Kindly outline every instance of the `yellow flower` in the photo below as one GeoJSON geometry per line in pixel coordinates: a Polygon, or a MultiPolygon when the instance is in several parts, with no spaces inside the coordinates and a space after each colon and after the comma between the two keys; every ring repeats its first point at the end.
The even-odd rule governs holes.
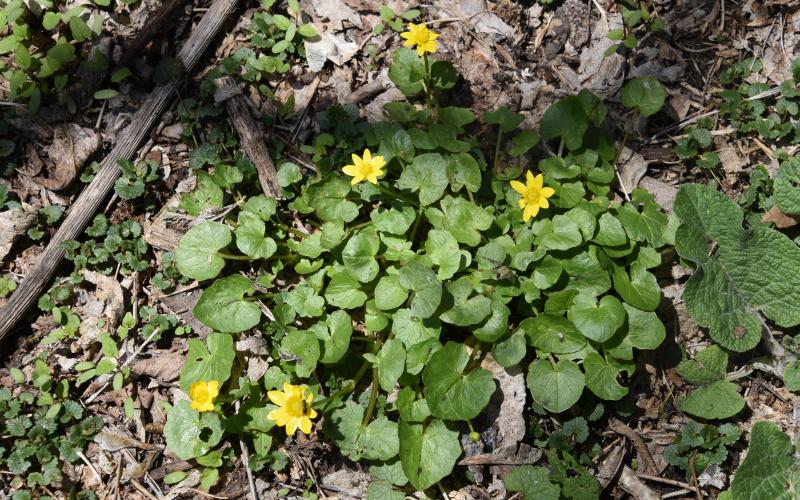
{"type": "Polygon", "coordinates": [[[268,419],[272,420],[279,426],[285,426],[287,435],[293,435],[298,427],[304,434],[310,434],[312,425],[311,419],[317,417],[317,412],[312,408],[313,394],[305,394],[307,386],[303,385],[299,386],[295,386],[284,382],[283,391],[268,391],[268,397],[272,402],[280,407],[270,412],[267,416],[268,419]]]}
{"type": "Polygon", "coordinates": [[[406,47],[412,47],[416,45],[417,54],[422,56],[426,53],[435,53],[437,49],[437,42],[435,41],[440,35],[430,30],[424,25],[417,25],[413,23],[408,23],[408,31],[401,33],[401,37],[407,40],[402,45],[406,47]]]}
{"type": "Polygon", "coordinates": [[[531,218],[536,216],[541,208],[549,208],[548,198],[552,196],[556,191],[552,188],[543,186],[544,179],[542,174],[535,175],[530,171],[526,171],[526,183],[514,180],[511,181],[511,187],[521,195],[519,202],[519,206],[524,209],[523,216],[525,223],[531,218]]]}
{"type": "Polygon", "coordinates": [[[366,179],[373,184],[378,184],[378,177],[384,174],[382,169],[386,163],[383,157],[379,155],[373,157],[369,149],[365,149],[362,157],[352,153],[352,159],[353,163],[342,168],[342,171],[346,174],[353,177],[351,181],[351,185],[355,185],[366,179]]]}
{"type": "Polygon", "coordinates": [[[198,410],[200,412],[213,411],[214,407],[214,399],[218,396],[220,385],[218,381],[212,380],[207,382],[202,380],[196,382],[190,387],[189,394],[191,401],[191,408],[198,410]]]}

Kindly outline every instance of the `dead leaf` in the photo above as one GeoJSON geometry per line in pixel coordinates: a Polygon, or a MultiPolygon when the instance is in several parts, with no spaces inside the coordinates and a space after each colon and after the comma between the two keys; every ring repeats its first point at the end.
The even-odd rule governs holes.
{"type": "Polygon", "coordinates": [[[796,215],[788,215],[783,213],[777,205],[775,205],[767,212],[762,217],[761,222],[773,223],[777,229],[783,229],[795,226],[800,222],[800,216],[796,215]]]}
{"type": "Polygon", "coordinates": [[[331,27],[336,31],[341,31],[345,28],[344,21],[360,29],[364,28],[360,17],[354,10],[341,0],[314,0],[312,5],[316,15],[315,21],[327,21],[325,24],[331,27]]]}
{"type": "Polygon", "coordinates": [[[21,208],[13,208],[0,213],[0,262],[8,255],[15,238],[23,233],[34,224],[37,214],[37,209],[26,203],[22,203],[21,208]]]}
{"type": "Polygon", "coordinates": [[[637,500],[659,500],[661,497],[653,491],[638,478],[631,468],[625,465],[620,475],[619,482],[620,486],[629,493],[637,500]]]}
{"type": "Polygon", "coordinates": [[[678,191],[675,187],[649,176],[643,176],[638,184],[639,187],[644,189],[653,194],[657,203],[667,212],[672,212],[674,201],[678,191]]]}
{"type": "Polygon", "coordinates": [[[717,148],[717,153],[722,167],[726,174],[736,174],[742,172],[749,163],[747,159],[742,157],[738,154],[737,149],[722,138],[718,136],[715,140],[715,144],[717,148]]]}
{"type": "Polygon", "coordinates": [[[116,451],[127,448],[136,448],[144,450],[156,450],[160,447],[137,440],[120,432],[106,428],[94,436],[94,442],[98,444],[104,451],[116,451]]]}
{"type": "Polygon", "coordinates": [[[124,299],[122,288],[117,280],[112,277],[84,269],[81,273],[87,281],[95,285],[95,296],[106,304],[102,313],[107,322],[106,328],[112,329],[117,326],[125,310],[124,299]]]}
{"type": "Polygon", "coordinates": [[[66,188],[75,178],[78,170],[84,163],[100,146],[100,136],[94,130],[82,127],[76,124],[65,125],[59,125],[54,128],[53,141],[47,150],[52,166],[46,177],[40,175],[34,178],[37,183],[48,189],[59,190],[66,188]]]}
{"type": "Polygon", "coordinates": [[[650,162],[644,159],[644,157],[638,153],[633,151],[626,147],[622,151],[619,157],[620,169],[619,173],[622,185],[621,188],[629,194],[638,186],[639,182],[645,174],[650,162]]]}
{"type": "Polygon", "coordinates": [[[328,60],[339,66],[350,60],[358,51],[358,45],[353,41],[348,41],[342,33],[333,34],[324,30],[324,26],[320,23],[314,23],[319,35],[315,40],[304,40],[306,52],[306,58],[310,70],[314,72],[320,72],[328,60]]]}
{"type": "Polygon", "coordinates": [[[452,0],[436,0],[433,4],[436,8],[448,13],[448,15],[465,19],[468,24],[477,32],[491,35],[495,38],[500,39],[511,38],[514,34],[514,29],[499,17],[490,11],[484,0],[463,0],[455,2],[452,0]]]}
{"type": "Polygon", "coordinates": [[[160,352],[154,354],[151,358],[136,360],[131,366],[131,371],[135,374],[140,376],[145,375],[160,382],[169,382],[175,380],[179,377],[181,369],[185,360],[185,356],[177,352],[160,352]]]}
{"type": "Polygon", "coordinates": [[[508,447],[495,449],[493,452],[474,455],[462,459],[458,464],[463,466],[482,465],[518,465],[533,464],[539,461],[543,454],[541,449],[532,447],[524,443],[520,443],[519,446],[514,445],[508,447]]]}
{"type": "Polygon", "coordinates": [[[524,416],[524,410],[527,396],[524,375],[519,365],[515,365],[507,368],[500,366],[489,353],[482,361],[481,367],[489,371],[497,382],[501,391],[493,396],[487,409],[487,415],[501,439],[499,444],[500,448],[514,446],[524,438],[526,426],[524,416]]]}

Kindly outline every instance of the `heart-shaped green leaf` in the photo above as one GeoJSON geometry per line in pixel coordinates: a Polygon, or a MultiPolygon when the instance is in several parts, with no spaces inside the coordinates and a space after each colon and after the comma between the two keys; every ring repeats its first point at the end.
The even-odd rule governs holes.
{"type": "Polygon", "coordinates": [[[533,318],[527,318],[520,323],[520,327],[526,331],[530,343],[536,348],[548,353],[565,354],[575,352],[583,348],[587,343],[586,339],[571,321],[561,316],[553,314],[543,314],[533,318]]]}
{"type": "Polygon", "coordinates": [[[490,373],[480,368],[474,369],[466,374],[462,371],[467,367],[470,357],[463,345],[455,342],[448,342],[442,349],[434,353],[423,372],[424,394],[433,415],[439,418],[450,420],[468,420],[476,417],[488,403],[491,396],[495,390],[495,384],[490,373]]]}
{"type": "Polygon", "coordinates": [[[211,412],[200,413],[196,410],[192,409],[188,400],[181,400],[169,411],[164,429],[164,434],[168,448],[183,460],[189,460],[204,455],[216,446],[220,441],[223,435],[223,431],[221,419],[217,413],[211,412]]]}
{"type": "Polygon", "coordinates": [[[621,385],[618,380],[622,367],[615,363],[610,362],[605,358],[593,351],[588,354],[584,359],[583,366],[586,374],[585,379],[586,385],[594,394],[602,399],[615,401],[620,399],[628,393],[628,388],[621,385]]]}
{"type": "Polygon", "coordinates": [[[400,444],[399,449],[402,466],[406,476],[414,487],[418,490],[425,490],[451,473],[462,451],[458,438],[458,432],[450,429],[444,421],[435,419],[426,425],[422,423],[411,423],[401,420],[398,429],[400,444]]]}
{"type": "Polygon", "coordinates": [[[245,277],[237,274],[215,281],[209,288],[204,291],[194,308],[193,313],[196,318],[208,326],[216,330],[229,333],[235,333],[250,329],[257,325],[261,318],[261,311],[257,304],[251,301],[245,300],[244,296],[255,291],[253,284],[245,277]]]}
{"type": "Polygon", "coordinates": [[[535,360],[530,364],[527,379],[527,383],[534,400],[550,411],[558,413],[566,410],[578,401],[583,391],[585,384],[585,377],[577,364],[568,360],[561,360],[554,364],[548,360],[535,360]]]}
{"type": "Polygon", "coordinates": [[[225,260],[218,255],[218,251],[226,247],[232,241],[231,230],[225,225],[217,222],[207,221],[190,228],[180,240],[176,253],[176,261],[179,271],[187,277],[198,280],[204,280],[216,277],[225,265],[225,260]]]}
{"type": "Polygon", "coordinates": [[[626,313],[621,302],[614,296],[603,296],[597,304],[592,296],[578,295],[574,301],[568,312],[568,317],[583,335],[590,339],[601,343],[611,338],[617,330],[623,326],[626,317],[626,313]]]}
{"type": "Polygon", "coordinates": [[[229,379],[235,355],[235,350],[232,336],[226,333],[212,332],[207,339],[207,347],[200,339],[190,339],[188,343],[188,351],[186,360],[180,374],[180,385],[182,390],[188,393],[193,383],[200,381],[216,381],[221,385],[229,379]]]}

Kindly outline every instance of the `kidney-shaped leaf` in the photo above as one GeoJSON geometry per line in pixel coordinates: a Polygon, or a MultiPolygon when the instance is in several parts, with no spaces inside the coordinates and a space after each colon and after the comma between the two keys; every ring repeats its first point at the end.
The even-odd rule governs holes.
{"type": "Polygon", "coordinates": [[[209,288],[204,291],[193,310],[195,317],[206,325],[216,330],[229,333],[240,332],[252,328],[259,323],[261,316],[260,308],[254,302],[245,300],[244,296],[255,291],[253,284],[245,277],[237,274],[215,281],[209,288]]]}
{"type": "Polygon", "coordinates": [[[216,277],[225,265],[224,259],[218,254],[219,250],[226,247],[232,240],[231,231],[226,225],[211,221],[192,226],[180,240],[176,253],[177,267],[182,274],[192,279],[204,280],[216,277]]]}
{"type": "Polygon", "coordinates": [[[455,342],[448,342],[443,348],[432,355],[423,373],[424,393],[432,414],[437,417],[449,420],[466,420],[474,418],[484,409],[495,390],[495,384],[490,373],[485,370],[478,368],[466,373],[462,372],[469,362],[470,357],[463,345],[455,342]]]}

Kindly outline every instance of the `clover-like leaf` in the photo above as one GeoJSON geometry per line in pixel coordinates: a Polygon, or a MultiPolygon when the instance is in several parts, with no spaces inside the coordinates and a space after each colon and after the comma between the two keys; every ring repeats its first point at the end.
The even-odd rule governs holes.
{"type": "Polygon", "coordinates": [[[250,329],[257,325],[261,318],[261,311],[257,304],[245,299],[245,295],[253,293],[256,287],[244,276],[236,274],[216,281],[204,291],[194,308],[193,313],[196,318],[208,326],[221,332],[234,333],[250,329]]]}
{"type": "Polygon", "coordinates": [[[389,68],[388,76],[401,92],[407,96],[413,96],[419,94],[423,88],[423,80],[425,76],[425,66],[422,58],[416,54],[416,52],[407,48],[399,48],[394,53],[392,62],[389,68]]]}
{"type": "Polygon", "coordinates": [[[614,288],[625,301],[639,309],[647,311],[652,311],[656,309],[660,303],[661,297],[661,290],[659,285],[655,276],[638,263],[633,263],[630,268],[630,274],[621,266],[614,267],[613,278],[614,288]]]}
{"type": "Polygon", "coordinates": [[[217,413],[211,412],[200,413],[196,410],[192,409],[188,400],[181,400],[169,411],[164,429],[164,435],[169,449],[182,460],[189,460],[204,455],[216,446],[220,441],[223,435],[222,421],[217,413]]]}
{"type": "Polygon", "coordinates": [[[467,326],[479,324],[491,314],[491,300],[487,297],[481,294],[473,294],[475,288],[468,277],[464,277],[450,282],[446,284],[446,293],[443,300],[443,305],[446,309],[439,317],[443,322],[460,326],[467,326]]]}
{"type": "Polygon", "coordinates": [[[364,407],[352,401],[348,401],[345,406],[332,412],[330,418],[325,420],[325,428],[326,434],[332,437],[342,453],[348,456],[353,460],[358,460],[362,457],[371,460],[389,460],[399,453],[398,424],[390,421],[385,417],[376,418],[365,427],[361,424],[364,416],[364,407]]]}
{"type": "Polygon", "coordinates": [[[409,349],[413,346],[424,342],[430,339],[438,340],[441,330],[441,324],[439,320],[435,318],[424,318],[414,315],[411,309],[400,309],[393,315],[392,322],[392,331],[396,338],[402,341],[406,348],[409,349]]]}
{"type": "Polygon", "coordinates": [[[450,420],[465,420],[475,418],[488,403],[491,396],[495,390],[495,384],[490,373],[480,368],[474,369],[468,373],[463,372],[471,358],[462,343],[448,342],[442,349],[433,354],[423,373],[424,393],[432,414],[439,418],[450,420]]]}
{"type": "Polygon", "coordinates": [[[432,263],[438,267],[437,277],[441,280],[448,280],[458,271],[464,258],[461,254],[459,248],[458,243],[453,235],[449,231],[433,229],[429,231],[425,246],[427,255],[430,257],[432,263]]]}
{"type": "Polygon", "coordinates": [[[579,400],[585,385],[585,376],[576,363],[569,360],[561,360],[556,363],[546,360],[535,360],[530,364],[527,379],[527,384],[534,400],[551,412],[559,413],[568,409],[579,400]]]}
{"type": "Polygon", "coordinates": [[[347,198],[351,191],[351,186],[349,182],[341,177],[332,176],[319,183],[310,185],[307,190],[308,198],[310,206],[314,209],[321,220],[333,222],[349,222],[355,219],[358,215],[358,206],[347,198]]]}
{"type": "Polygon", "coordinates": [[[228,226],[216,222],[208,221],[191,227],[182,237],[176,250],[176,261],[178,269],[183,275],[196,280],[204,280],[216,277],[225,265],[225,261],[217,252],[226,247],[232,240],[231,231],[228,226]]]}
{"type": "Polygon", "coordinates": [[[686,284],[683,298],[690,313],[700,325],[708,327],[710,336],[725,348],[737,351],[744,351],[752,348],[760,341],[762,324],[757,314],[757,310],[784,328],[800,324],[800,274],[794,271],[800,268],[800,248],[786,236],[763,225],[756,225],[744,230],[742,210],[725,195],[708,186],[689,184],[682,187],[675,200],[675,213],[682,220],[675,237],[675,245],[679,255],[696,263],[698,268],[686,284]],[[709,253],[709,242],[713,242],[716,252],[709,253]]]}
{"type": "Polygon", "coordinates": [[[507,106],[502,106],[495,111],[489,112],[485,112],[483,116],[484,120],[487,124],[495,124],[499,126],[501,132],[506,133],[515,129],[524,120],[524,116],[520,114],[512,112],[507,106]]]}
{"type": "Polygon", "coordinates": [[[324,295],[325,299],[330,305],[344,309],[352,309],[363,306],[368,297],[361,289],[361,283],[344,270],[337,270],[335,269],[330,272],[331,279],[325,291],[324,295]]]}
{"type": "Polygon", "coordinates": [[[400,442],[399,450],[402,466],[406,476],[414,487],[418,490],[425,490],[451,473],[462,451],[458,438],[458,432],[450,429],[444,421],[435,419],[426,424],[400,421],[398,431],[400,442]]]}
{"type": "Polygon", "coordinates": [[[195,338],[189,339],[186,360],[180,374],[180,385],[182,390],[187,393],[194,382],[216,380],[221,385],[229,379],[235,356],[235,350],[232,336],[226,333],[212,332],[207,337],[207,346],[200,340],[195,338]]]}

